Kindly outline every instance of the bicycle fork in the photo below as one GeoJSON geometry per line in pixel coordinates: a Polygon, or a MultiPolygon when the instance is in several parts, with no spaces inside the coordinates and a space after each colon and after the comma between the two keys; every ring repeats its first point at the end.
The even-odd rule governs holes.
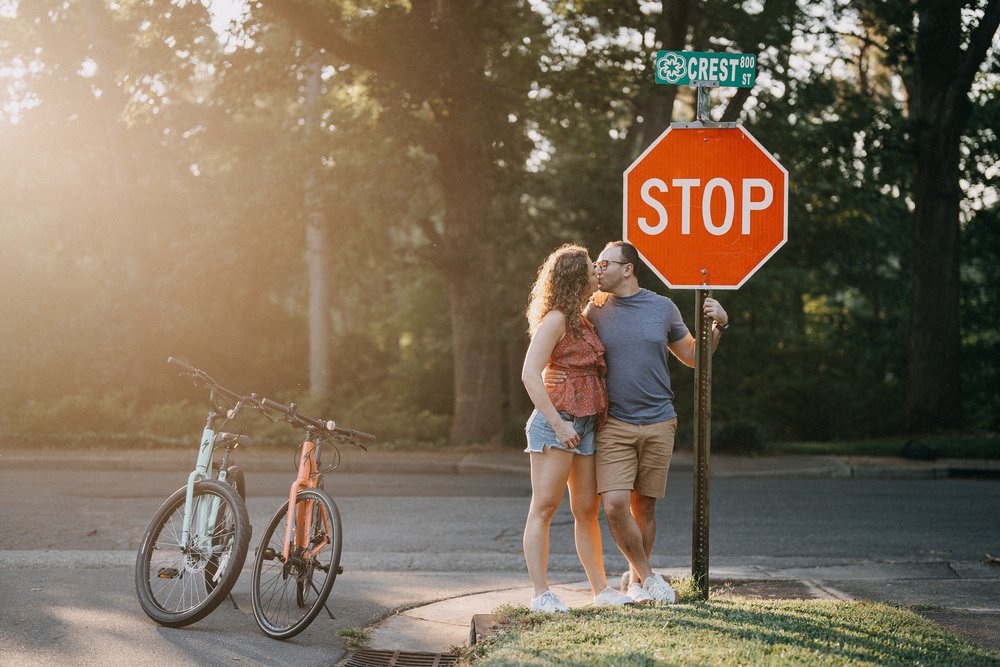
{"type": "MultiPolygon", "coordinates": [[[[193,522],[192,517],[194,501],[194,486],[199,481],[209,479],[209,475],[215,438],[215,432],[207,425],[203,432],[197,463],[195,469],[189,476],[186,489],[185,504],[180,544],[183,551],[187,552],[193,548],[198,549],[202,546],[198,544],[192,545],[192,523],[195,528],[194,532],[199,541],[207,539],[214,533],[221,499],[213,495],[208,502],[198,504],[196,515],[193,522]]],[[[211,543],[207,546],[211,549],[211,543]]]]}

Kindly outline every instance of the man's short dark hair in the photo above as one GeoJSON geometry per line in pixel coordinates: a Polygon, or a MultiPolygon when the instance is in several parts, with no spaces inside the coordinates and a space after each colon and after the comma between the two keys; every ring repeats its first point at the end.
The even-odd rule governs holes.
{"type": "Polygon", "coordinates": [[[619,248],[621,251],[622,261],[633,264],[633,271],[638,270],[641,265],[639,255],[637,249],[631,244],[625,241],[612,241],[607,244],[605,249],[612,248],[619,248]]]}

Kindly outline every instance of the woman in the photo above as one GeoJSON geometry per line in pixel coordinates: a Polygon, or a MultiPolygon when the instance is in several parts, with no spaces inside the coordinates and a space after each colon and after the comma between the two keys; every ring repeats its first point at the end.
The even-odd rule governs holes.
{"type": "Polygon", "coordinates": [[[606,418],[607,396],[604,380],[604,349],[592,326],[582,314],[582,309],[598,287],[594,267],[586,249],[567,243],[554,251],[539,269],[527,311],[531,340],[522,368],[522,380],[535,407],[526,427],[531,469],[532,498],[524,532],[523,545],[528,571],[534,588],[531,611],[566,612],[567,608],[555,593],[549,590],[546,576],[550,525],[568,484],[575,525],[576,549],[595,595],[594,603],[598,605],[632,604],[632,599],[607,586],[603,562],[600,527],[598,521],[599,498],[596,492],[594,455],[595,430],[606,418]],[[542,376],[546,366],[566,371],[566,381],[547,391],[542,376]]]}

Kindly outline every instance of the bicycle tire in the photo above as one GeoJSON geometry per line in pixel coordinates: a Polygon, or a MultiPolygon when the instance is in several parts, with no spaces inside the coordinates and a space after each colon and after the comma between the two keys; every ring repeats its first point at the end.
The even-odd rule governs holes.
{"type": "Polygon", "coordinates": [[[142,609],[152,619],[165,627],[182,627],[202,619],[214,610],[226,598],[239,576],[249,548],[251,526],[246,507],[233,487],[215,480],[207,480],[194,483],[192,517],[197,517],[197,509],[203,502],[218,501],[217,518],[221,516],[212,535],[191,534],[188,547],[180,544],[187,487],[181,487],[164,502],[153,517],[144,535],[137,557],[135,572],[135,588],[142,609]],[[203,572],[217,556],[216,565],[222,563],[212,588],[207,585],[203,572]]]}
{"type": "Polygon", "coordinates": [[[227,477],[226,482],[235,488],[242,500],[246,501],[246,484],[244,471],[236,465],[227,466],[227,477]]]}
{"type": "MultiPolygon", "coordinates": [[[[308,627],[326,603],[339,570],[339,565],[342,547],[342,531],[339,510],[330,496],[319,488],[300,491],[296,499],[297,513],[305,511],[312,513],[312,524],[307,543],[312,546],[325,544],[317,553],[315,558],[304,558],[301,551],[290,554],[287,564],[282,557],[289,505],[287,501],[278,509],[265,530],[255,555],[251,588],[251,596],[255,620],[263,632],[271,638],[282,640],[295,636],[308,627]]],[[[292,533],[294,544],[295,529],[292,533]]]]}
{"type": "MultiPolygon", "coordinates": [[[[242,470],[236,465],[227,467],[226,483],[234,488],[240,497],[245,502],[246,497],[245,490],[245,476],[242,470]]],[[[214,589],[218,581],[216,574],[218,570],[219,555],[214,550],[204,571],[206,587],[209,592],[214,589]]],[[[223,534],[217,531],[217,535],[213,536],[212,546],[215,547],[220,546],[223,534]]],[[[221,518],[224,507],[220,506],[219,518],[221,518]]],[[[221,523],[217,519],[217,526],[221,523]]],[[[250,533],[252,534],[252,524],[250,533]]]]}

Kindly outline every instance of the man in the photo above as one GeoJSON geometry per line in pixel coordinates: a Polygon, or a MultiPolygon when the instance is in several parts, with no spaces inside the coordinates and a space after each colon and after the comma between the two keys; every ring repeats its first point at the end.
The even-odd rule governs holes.
{"type": "MultiPolygon", "coordinates": [[[[597,489],[614,539],[631,566],[622,578],[623,591],[637,602],[657,601],[676,602],[676,592],[648,565],[655,538],[655,503],[664,496],[677,425],[668,366],[668,351],[690,368],[695,364],[696,341],[685,324],[677,307],[671,300],[639,287],[635,272],[640,260],[634,245],[616,240],[605,247],[595,264],[600,290],[610,295],[602,305],[591,304],[586,316],[594,325],[606,351],[609,420],[598,433],[596,443],[597,489]]],[[[704,314],[714,320],[711,349],[715,349],[723,332],[729,326],[727,313],[715,299],[705,299],[704,314]]]]}

